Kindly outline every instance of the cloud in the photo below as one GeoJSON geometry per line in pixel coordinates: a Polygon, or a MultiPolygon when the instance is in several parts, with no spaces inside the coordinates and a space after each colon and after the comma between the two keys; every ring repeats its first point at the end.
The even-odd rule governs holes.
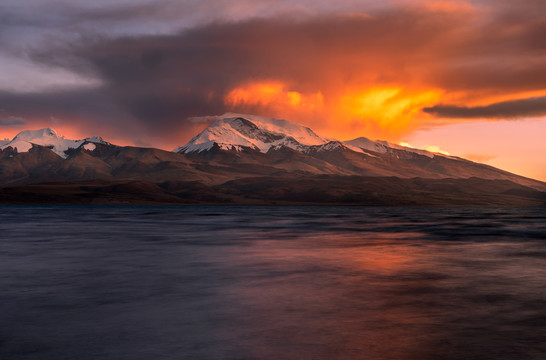
{"type": "Polygon", "coordinates": [[[0,118],[0,126],[3,127],[8,127],[17,129],[22,128],[22,127],[27,125],[27,121],[24,119],[19,117],[9,116],[11,117],[4,118],[0,118]]]}
{"type": "MultiPolygon", "coordinates": [[[[395,132],[399,133],[416,126],[406,114],[414,113],[424,106],[433,105],[437,97],[423,102],[423,94],[431,93],[430,86],[421,86],[417,80],[427,73],[424,68],[403,69],[402,60],[416,63],[425,61],[427,55],[438,46],[436,40],[427,38],[427,33],[448,34],[453,23],[462,25],[468,21],[462,14],[436,13],[424,18],[422,12],[409,9],[379,14],[374,17],[339,14],[309,18],[299,21],[289,18],[252,19],[235,23],[216,23],[170,35],[92,40],[71,51],[67,56],[77,57],[91,64],[105,85],[101,90],[119,108],[155,133],[172,134],[174,129],[179,132],[187,131],[187,118],[230,111],[249,112],[269,116],[289,118],[329,131],[337,131],[337,136],[356,131],[384,137],[395,132]],[[378,106],[373,113],[365,108],[382,89],[395,89],[395,93],[381,101],[386,110],[378,106]],[[256,85],[277,83],[277,94],[266,101],[257,97],[256,85]],[[395,124],[396,113],[405,119],[406,125],[395,124]]],[[[49,53],[41,53],[39,59],[47,63],[49,53]]],[[[56,52],[49,57],[56,60],[60,54],[56,52]]]]}
{"type": "Polygon", "coordinates": [[[486,106],[479,106],[471,107],[448,105],[438,105],[422,109],[428,113],[447,118],[474,119],[487,119],[491,118],[500,119],[511,119],[531,117],[537,117],[546,116],[546,97],[531,98],[494,103],[486,106]]]}
{"type": "MultiPolygon", "coordinates": [[[[62,67],[99,80],[101,87],[29,94],[0,93],[0,106],[13,115],[33,119],[55,117],[63,124],[74,122],[89,127],[108,128],[115,132],[147,141],[146,135],[160,138],[169,145],[187,140],[205,125],[191,120],[196,117],[219,114],[229,111],[246,112],[298,121],[330,135],[342,138],[361,136],[397,140],[403,135],[431,124],[441,124],[438,118],[472,117],[475,112],[493,118],[527,116],[542,111],[542,100],[507,100],[508,105],[489,100],[504,93],[509,99],[522,97],[521,93],[545,90],[546,68],[544,57],[546,27],[541,16],[546,10],[546,3],[535,1],[516,7],[510,2],[500,1],[498,6],[483,6],[483,2],[470,3],[437,1],[378,9],[371,12],[359,12],[355,2],[347,1],[346,12],[328,11],[331,2],[321,2],[323,11],[298,18],[278,15],[289,5],[267,7],[263,1],[258,8],[267,9],[260,18],[254,5],[235,21],[221,21],[214,17],[211,5],[200,5],[192,9],[209,20],[174,33],[151,35],[154,29],[139,29],[131,36],[121,36],[115,31],[108,36],[82,35],[70,43],[36,49],[30,55],[32,60],[48,66],[62,67]],[[490,107],[476,104],[493,103],[490,107]]],[[[131,19],[164,21],[167,7],[132,6],[131,19]]],[[[111,13],[95,9],[95,19],[110,25],[123,11],[111,13]]],[[[233,10],[251,2],[230,1],[233,10]]]]}

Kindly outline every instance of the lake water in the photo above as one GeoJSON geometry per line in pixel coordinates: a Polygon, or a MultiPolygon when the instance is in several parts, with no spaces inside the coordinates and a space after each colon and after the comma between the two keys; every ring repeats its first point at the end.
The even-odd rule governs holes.
{"type": "Polygon", "coordinates": [[[546,209],[306,207],[122,207],[2,206],[0,210],[0,359],[98,359],[102,360],[137,359],[352,359],[546,359],[546,209]]]}

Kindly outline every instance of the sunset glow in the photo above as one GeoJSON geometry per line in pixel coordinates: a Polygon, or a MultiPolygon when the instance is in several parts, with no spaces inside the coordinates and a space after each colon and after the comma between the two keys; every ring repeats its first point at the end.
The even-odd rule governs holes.
{"type": "Polygon", "coordinates": [[[413,360],[546,359],[546,83],[546,0],[0,0],[0,210],[1,360],[98,359],[413,360]]]}
{"type": "Polygon", "coordinates": [[[341,118],[352,123],[357,123],[361,126],[368,129],[368,133],[376,133],[375,137],[393,140],[418,128],[428,115],[420,113],[422,108],[436,103],[441,95],[436,91],[409,92],[400,87],[380,87],[350,93],[340,97],[338,109],[334,110],[334,118],[341,118]]]}
{"type": "MultiPolygon", "coordinates": [[[[537,156],[501,144],[513,143],[512,133],[495,131],[500,122],[511,121],[522,136],[534,136],[525,132],[524,122],[546,118],[546,63],[544,59],[544,2],[524,1],[517,4],[484,0],[454,1],[350,1],[338,3],[302,0],[291,2],[237,1],[165,4],[143,0],[143,6],[131,6],[124,2],[96,5],[105,12],[56,4],[46,9],[63,15],[38,21],[37,14],[45,10],[43,3],[33,0],[26,6],[10,1],[3,9],[14,22],[2,25],[5,35],[0,56],[0,66],[6,70],[0,77],[0,138],[13,137],[19,130],[52,127],[69,137],[101,136],[115,143],[172,149],[185,143],[209,124],[193,122],[193,118],[230,112],[246,113],[285,119],[306,125],[324,136],[346,140],[361,137],[413,144],[418,134],[420,147],[432,146],[457,156],[467,155],[515,172],[511,158],[515,152],[520,160],[516,171],[546,179],[546,161],[526,162],[537,156]],[[454,142],[465,144],[469,134],[448,131],[462,123],[473,135],[478,133],[486,151],[445,149],[454,142]],[[65,27],[74,20],[74,24],[69,37],[65,27]],[[26,24],[37,26],[30,31],[26,24]]],[[[546,154],[546,145],[538,145],[538,153],[546,154]]],[[[536,131],[546,136],[546,128],[540,126],[536,131]]]]}
{"type": "Polygon", "coordinates": [[[268,113],[278,117],[288,119],[296,119],[323,132],[344,138],[349,137],[357,130],[370,137],[393,140],[409,133],[423,125],[430,116],[421,112],[422,108],[436,104],[441,96],[441,92],[437,90],[421,91],[410,91],[403,88],[390,86],[355,89],[344,89],[336,93],[330,89],[326,97],[321,90],[311,93],[303,93],[293,90],[281,82],[265,81],[250,83],[233,89],[226,95],[225,102],[234,111],[246,111],[249,107],[268,108],[268,113]]]}
{"type": "Polygon", "coordinates": [[[280,82],[255,82],[231,90],[226,96],[226,104],[234,108],[240,105],[249,105],[270,106],[274,108],[281,109],[285,108],[289,111],[295,109],[301,111],[321,110],[323,106],[323,102],[324,98],[321,92],[317,92],[314,94],[303,94],[297,91],[287,90],[287,86],[280,82]]]}

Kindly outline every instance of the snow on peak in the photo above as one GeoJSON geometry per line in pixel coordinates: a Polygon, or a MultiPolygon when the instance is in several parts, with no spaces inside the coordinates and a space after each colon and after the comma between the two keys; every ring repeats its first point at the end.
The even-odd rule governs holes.
{"type": "Polygon", "coordinates": [[[346,145],[351,149],[356,151],[365,152],[366,150],[375,152],[380,153],[388,153],[392,151],[392,149],[401,150],[414,153],[432,158],[433,157],[438,154],[433,153],[426,150],[416,149],[411,147],[405,146],[400,145],[381,140],[373,141],[364,137],[360,137],[355,139],[343,142],[346,145]]]}
{"type": "Polygon", "coordinates": [[[174,150],[175,152],[188,153],[210,150],[216,143],[220,149],[228,150],[246,147],[266,153],[271,147],[283,145],[297,150],[304,146],[321,145],[326,143],[330,140],[320,137],[309,128],[286,120],[276,119],[253,115],[227,113],[223,115],[205,118],[215,120],[212,124],[195,137],[187,144],[174,150]]]}
{"type": "Polygon", "coordinates": [[[38,139],[48,138],[64,138],[59,135],[56,131],[50,128],[43,128],[45,129],[33,130],[27,130],[23,131],[16,135],[12,141],[30,141],[38,139]]]}
{"type": "Polygon", "coordinates": [[[51,150],[61,157],[66,158],[67,156],[65,152],[69,149],[74,149],[78,148],[84,144],[91,143],[98,143],[109,144],[97,136],[80,140],[74,140],[66,139],[51,128],[43,128],[45,129],[33,130],[25,130],[16,135],[12,140],[0,145],[0,149],[4,149],[11,146],[12,148],[17,149],[17,152],[27,152],[32,148],[33,144],[51,148],[51,150]]]}

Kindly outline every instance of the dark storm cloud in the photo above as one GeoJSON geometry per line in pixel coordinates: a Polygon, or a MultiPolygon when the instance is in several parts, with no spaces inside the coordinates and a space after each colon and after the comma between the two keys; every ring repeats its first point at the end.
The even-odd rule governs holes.
{"type": "Polygon", "coordinates": [[[95,121],[101,113],[116,114],[115,107],[105,93],[95,90],[73,90],[71,91],[49,92],[41,93],[17,94],[6,92],[0,92],[0,103],[4,113],[12,114],[26,118],[45,117],[43,118],[75,116],[80,117],[92,117],[95,121]]]}
{"type": "Polygon", "coordinates": [[[451,118],[499,118],[504,119],[546,116],[546,97],[539,97],[495,103],[487,106],[469,107],[446,105],[439,105],[424,109],[425,112],[442,117],[451,118]]]}
{"type": "MultiPolygon", "coordinates": [[[[24,94],[16,94],[5,92],[0,92],[0,103],[4,110],[0,115],[0,119],[6,113],[6,119],[21,117],[28,118],[30,123],[37,119],[40,124],[32,126],[44,126],[44,120],[55,118],[58,125],[76,125],[80,128],[93,133],[100,133],[102,128],[109,128],[109,136],[124,138],[138,136],[152,137],[157,136],[175,137],[185,131],[192,135],[200,127],[193,123],[185,121],[187,116],[215,113],[220,113],[225,109],[215,107],[209,100],[194,92],[170,96],[168,92],[163,93],[158,90],[146,89],[136,89],[128,94],[121,94],[116,92],[111,88],[106,87],[98,89],[24,94]]],[[[5,121],[0,126],[9,124],[5,121]]]]}
{"type": "Polygon", "coordinates": [[[30,129],[52,126],[75,126],[81,129],[85,136],[97,135],[121,137],[132,132],[126,129],[134,128],[134,119],[127,115],[125,110],[112,101],[106,93],[96,90],[73,90],[68,91],[22,94],[15,94],[7,92],[0,92],[0,106],[3,110],[0,114],[0,118],[14,117],[26,119],[27,124],[23,126],[30,129]],[[104,128],[109,128],[109,134],[104,134],[100,131],[104,128]]]}
{"type": "MultiPolygon", "coordinates": [[[[273,79],[295,83],[299,87],[312,89],[329,83],[332,78],[340,76],[339,82],[359,78],[362,74],[362,67],[368,67],[365,77],[379,67],[386,70],[380,75],[387,80],[396,80],[399,74],[388,67],[400,63],[399,57],[403,54],[413,53],[417,57],[427,56],[423,48],[432,45],[423,40],[432,29],[442,32],[446,29],[438,19],[415,24],[417,13],[409,13],[402,15],[386,14],[379,18],[370,18],[363,16],[335,16],[310,20],[301,22],[277,19],[260,19],[228,24],[214,24],[174,35],[158,36],[148,36],[110,40],[94,40],[60,57],[76,56],[93,65],[99,75],[106,82],[106,89],[113,98],[140,118],[148,118],[148,110],[167,106],[164,115],[171,112],[175,115],[198,115],[205,105],[215,110],[224,107],[223,102],[225,92],[245,81],[256,79],[273,79]],[[349,61],[362,66],[346,68],[349,61]],[[383,58],[388,54],[397,55],[390,60],[383,58]]],[[[34,57],[44,63],[56,61],[60,56],[57,51],[53,53],[43,53],[34,57]]]]}
{"type": "MultiPolygon", "coordinates": [[[[256,105],[232,109],[225,105],[225,95],[235,87],[250,81],[274,80],[289,84],[291,90],[307,93],[322,92],[328,100],[346,86],[363,87],[383,84],[466,92],[495,90],[496,93],[541,90],[546,82],[546,49],[545,38],[546,28],[542,15],[546,10],[544,2],[528,2],[525,7],[515,8],[508,1],[486,16],[472,8],[458,8],[439,11],[428,7],[397,8],[368,15],[358,13],[348,15],[332,14],[309,17],[299,20],[284,17],[252,18],[235,22],[214,22],[171,35],[138,35],[122,37],[84,35],[69,46],[59,46],[34,51],[30,56],[35,62],[63,67],[79,73],[91,74],[101,79],[103,87],[85,90],[24,94],[0,93],[0,107],[9,111],[11,116],[45,116],[86,118],[99,124],[111,122],[127,133],[131,132],[131,122],[146,127],[152,134],[169,136],[181,131],[192,131],[196,124],[188,121],[189,117],[221,113],[228,110],[256,112],[267,115],[267,107],[256,105]]],[[[540,106],[515,102],[522,106],[502,106],[489,112],[494,117],[536,115],[540,106]]],[[[165,17],[168,9],[145,4],[128,8],[128,18],[165,17]]],[[[108,22],[124,19],[124,11],[75,12],[71,20],[88,17],[108,22]]],[[[440,105],[425,110],[440,116],[457,111],[453,108],[440,105]]]]}
{"type": "Polygon", "coordinates": [[[425,13],[421,9],[389,12],[373,16],[330,16],[298,21],[278,19],[259,19],[227,24],[213,24],[174,35],[127,38],[95,43],[79,50],[78,55],[93,64],[107,84],[112,96],[138,118],[144,121],[180,120],[186,117],[219,111],[225,108],[223,101],[226,91],[246,81],[258,79],[273,79],[291,83],[299,90],[325,90],[337,83],[363,82],[371,78],[378,78],[385,83],[410,82],[418,79],[446,89],[462,90],[494,88],[507,91],[541,89],[546,81],[546,65],[535,56],[541,52],[545,25],[531,19],[525,24],[519,23],[518,29],[499,35],[495,19],[481,30],[470,33],[465,27],[469,22],[467,13],[425,13]]]}
{"type": "Polygon", "coordinates": [[[0,117],[0,127],[3,127],[20,128],[26,125],[27,121],[22,118],[12,116],[8,116],[10,117],[4,118],[0,117]]]}

